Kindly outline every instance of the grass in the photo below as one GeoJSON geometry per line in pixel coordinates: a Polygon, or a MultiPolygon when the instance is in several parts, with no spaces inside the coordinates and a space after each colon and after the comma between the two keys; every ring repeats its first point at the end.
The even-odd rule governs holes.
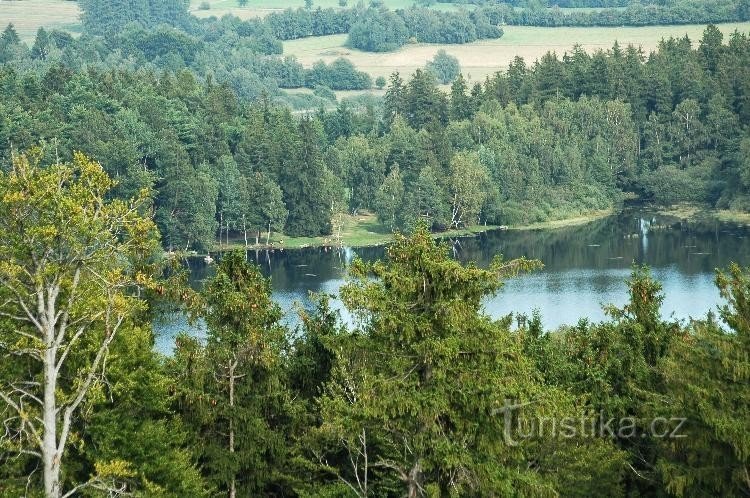
{"type": "Polygon", "coordinates": [[[687,220],[708,219],[715,219],[723,222],[750,225],[750,213],[739,211],[714,209],[709,207],[692,204],[677,204],[667,208],[660,208],[658,213],[662,215],[674,217],[687,220]]]}
{"type": "MultiPolygon", "coordinates": [[[[534,61],[549,51],[554,51],[560,56],[578,43],[589,52],[610,49],[616,40],[623,46],[630,44],[642,47],[645,53],[654,50],[662,38],[688,36],[695,41],[699,40],[706,25],[682,25],[684,26],[559,28],[510,26],[504,27],[505,35],[499,40],[485,40],[463,45],[417,44],[406,45],[397,51],[386,53],[369,53],[345,47],[347,35],[332,35],[284,42],[284,55],[294,55],[307,68],[320,59],[330,62],[338,57],[347,57],[361,70],[375,76],[388,76],[397,70],[405,77],[422,67],[442,48],[459,59],[463,73],[470,80],[483,81],[485,77],[505,68],[517,56],[522,56],[528,62],[534,61]]],[[[722,24],[718,26],[726,35],[734,31],[750,32],[750,22],[722,24]]]]}
{"type": "MultiPolygon", "coordinates": [[[[365,212],[356,216],[345,215],[341,235],[341,244],[348,247],[361,247],[385,245],[393,239],[393,234],[381,223],[373,213],[365,212]]],[[[265,245],[265,233],[261,238],[259,246],[253,245],[254,238],[250,240],[250,248],[273,248],[296,249],[310,247],[337,246],[338,242],[333,236],[319,237],[289,237],[279,233],[274,233],[270,239],[270,245],[265,245]]],[[[433,234],[436,238],[468,236],[499,228],[495,226],[473,226],[462,230],[451,230],[433,234]]],[[[234,240],[228,245],[216,246],[215,250],[222,251],[245,248],[244,240],[234,240]]]]}
{"type": "Polygon", "coordinates": [[[79,16],[80,12],[76,2],[57,0],[25,0],[21,1],[5,0],[0,0],[0,29],[4,29],[8,23],[12,23],[23,41],[32,43],[39,27],[62,29],[73,32],[80,32],[79,16]]]}
{"type": "Polygon", "coordinates": [[[512,226],[508,229],[515,230],[545,230],[576,226],[586,224],[610,216],[614,214],[614,209],[594,211],[570,218],[540,222],[524,225],[512,226]]]}
{"type": "MultiPolygon", "coordinates": [[[[393,240],[393,234],[381,223],[377,219],[376,214],[365,212],[356,216],[345,215],[341,236],[341,245],[348,247],[361,247],[385,245],[393,240]]],[[[478,225],[459,230],[450,230],[432,234],[436,238],[440,238],[470,236],[489,231],[505,228],[512,230],[530,230],[553,229],[581,225],[612,215],[614,211],[612,209],[587,213],[576,217],[521,226],[501,227],[492,225],[482,226],[478,225]]],[[[270,239],[270,245],[265,245],[265,234],[261,237],[259,246],[253,245],[254,238],[249,240],[251,249],[281,248],[288,249],[297,249],[311,247],[336,246],[339,242],[331,236],[323,237],[288,237],[279,233],[274,233],[270,239]]],[[[228,245],[219,245],[213,250],[222,251],[245,248],[244,241],[235,239],[228,245]]]]}

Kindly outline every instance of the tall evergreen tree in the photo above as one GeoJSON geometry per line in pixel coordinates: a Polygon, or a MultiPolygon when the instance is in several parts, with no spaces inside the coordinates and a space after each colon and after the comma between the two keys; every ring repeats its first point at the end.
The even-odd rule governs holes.
{"type": "Polygon", "coordinates": [[[294,154],[280,175],[280,183],[284,188],[284,201],[289,211],[285,232],[291,236],[311,236],[326,235],[331,233],[331,199],[327,198],[325,186],[326,168],[320,150],[322,130],[317,129],[315,123],[309,119],[303,119],[299,125],[299,141],[292,145],[294,154]]]}
{"type": "Polygon", "coordinates": [[[195,430],[193,445],[199,449],[201,465],[208,480],[229,497],[283,493],[287,486],[284,460],[287,454],[284,427],[290,412],[290,399],[284,383],[282,352],[285,342],[285,330],[280,323],[281,311],[271,299],[270,282],[262,276],[257,266],[248,263],[243,252],[235,251],[225,255],[220,262],[215,275],[207,284],[203,292],[203,307],[200,313],[205,319],[209,330],[205,347],[193,338],[181,337],[171,366],[179,399],[178,408],[187,426],[195,430]]]}
{"type": "Polygon", "coordinates": [[[665,439],[659,466],[667,491],[678,497],[717,495],[731,497],[741,497],[750,493],[750,432],[750,399],[748,393],[750,382],[750,272],[732,264],[726,272],[717,272],[716,283],[725,302],[719,312],[723,325],[711,314],[707,319],[694,322],[673,344],[661,367],[666,379],[668,395],[662,408],[665,416],[685,418],[685,423],[678,437],[665,439]]]}

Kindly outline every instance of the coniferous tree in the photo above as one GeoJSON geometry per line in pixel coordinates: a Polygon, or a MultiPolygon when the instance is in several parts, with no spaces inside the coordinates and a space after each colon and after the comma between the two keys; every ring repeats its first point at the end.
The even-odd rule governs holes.
{"type": "Polygon", "coordinates": [[[740,497],[750,493],[750,479],[747,472],[750,467],[750,401],[747,394],[750,383],[750,279],[749,272],[734,264],[725,272],[717,271],[716,284],[725,303],[718,311],[723,324],[718,322],[712,312],[705,320],[695,321],[673,342],[668,355],[660,366],[665,377],[668,393],[662,410],[666,417],[678,417],[685,420],[678,437],[664,439],[658,468],[663,478],[666,490],[675,496],[719,495],[740,497]]]}
{"type": "Polygon", "coordinates": [[[451,86],[450,111],[450,118],[453,120],[459,120],[468,119],[473,116],[473,104],[469,95],[467,95],[467,88],[466,81],[461,73],[460,73],[451,86]]]}
{"type": "Polygon", "coordinates": [[[225,255],[219,263],[216,274],[207,284],[203,292],[203,307],[200,313],[206,320],[209,335],[205,346],[193,338],[180,337],[170,369],[176,380],[175,388],[178,393],[178,407],[187,427],[195,430],[193,445],[199,452],[201,465],[209,482],[231,497],[280,493],[289,485],[284,464],[287,452],[284,433],[291,402],[285,385],[282,351],[285,346],[285,330],[280,323],[281,311],[271,299],[270,282],[261,275],[257,267],[247,262],[244,252],[235,251],[225,255]]]}
{"type": "Polygon", "coordinates": [[[321,132],[313,121],[308,119],[303,119],[299,125],[299,141],[294,145],[293,156],[280,176],[281,182],[284,187],[284,201],[289,211],[285,232],[292,236],[314,236],[331,234],[331,201],[327,196],[325,185],[326,168],[320,150],[321,132]]]}

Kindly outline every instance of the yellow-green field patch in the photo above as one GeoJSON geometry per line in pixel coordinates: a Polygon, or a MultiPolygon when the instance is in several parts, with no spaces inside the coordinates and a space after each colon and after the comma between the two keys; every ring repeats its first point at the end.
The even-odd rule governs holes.
{"type": "Polygon", "coordinates": [[[21,1],[5,0],[0,0],[0,29],[4,28],[7,24],[12,23],[23,41],[33,41],[39,27],[62,29],[75,31],[79,22],[79,16],[80,12],[77,3],[72,1],[52,0],[25,0],[21,1]]]}
{"type": "MultiPolygon", "coordinates": [[[[536,60],[550,50],[561,56],[578,44],[588,51],[611,48],[616,40],[623,46],[630,44],[642,47],[645,53],[654,50],[662,38],[689,36],[694,41],[700,40],[706,25],[682,25],[684,26],[564,28],[505,26],[505,36],[497,40],[484,40],[464,45],[410,44],[395,52],[381,53],[369,53],[346,47],[347,34],[308,38],[284,42],[284,55],[294,55],[307,68],[320,59],[329,62],[339,57],[347,57],[361,70],[376,76],[387,76],[396,71],[409,76],[415,69],[423,67],[442,48],[459,59],[464,74],[472,80],[481,81],[488,75],[505,68],[518,55],[530,62],[536,60]]],[[[728,34],[736,30],[750,33],[750,22],[718,25],[723,33],[728,34]]]]}

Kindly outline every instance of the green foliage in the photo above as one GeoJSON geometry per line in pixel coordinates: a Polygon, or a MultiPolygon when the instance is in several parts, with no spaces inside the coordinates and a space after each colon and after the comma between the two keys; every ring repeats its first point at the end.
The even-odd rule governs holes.
{"type": "Polygon", "coordinates": [[[284,382],[282,350],[285,346],[285,331],[279,323],[282,311],[271,300],[270,282],[261,275],[257,267],[246,262],[245,253],[233,252],[225,255],[219,263],[216,274],[207,284],[202,294],[203,307],[198,313],[205,318],[208,328],[208,338],[205,346],[190,338],[181,338],[170,366],[178,395],[178,409],[193,434],[192,446],[199,454],[202,469],[209,481],[220,491],[237,493],[244,496],[262,494],[284,489],[288,484],[284,469],[288,451],[285,442],[284,424],[291,412],[289,395],[284,382]]]}
{"type": "Polygon", "coordinates": [[[673,344],[661,367],[665,377],[669,395],[662,409],[686,418],[683,438],[666,440],[662,449],[659,468],[664,478],[666,489],[675,496],[690,496],[716,494],[723,496],[741,496],[750,490],[746,472],[750,463],[750,436],[747,429],[750,423],[747,391],[750,378],[750,272],[733,265],[725,272],[717,271],[716,283],[726,304],[720,308],[719,314],[726,327],[716,321],[712,313],[706,320],[695,321],[673,344]]]}
{"type": "Polygon", "coordinates": [[[408,38],[408,29],[403,19],[393,12],[383,9],[370,8],[359,15],[357,21],[350,29],[348,39],[348,46],[362,50],[372,52],[386,52],[395,50],[404,45],[408,38]]]}
{"type": "Polygon", "coordinates": [[[553,496],[559,491],[586,496],[597,491],[611,495],[616,492],[622,455],[605,441],[566,440],[538,435],[516,447],[509,439],[512,424],[502,411],[510,399],[517,400],[529,416],[557,413],[575,409],[564,393],[544,388],[533,367],[522,354],[520,341],[508,330],[508,321],[493,322],[481,310],[481,300],[500,289],[501,279],[539,266],[538,262],[519,260],[504,262],[498,258],[488,270],[462,265],[449,257],[447,247],[435,243],[423,226],[411,238],[399,237],[388,250],[388,260],[371,264],[354,262],[351,281],[342,291],[342,299],[363,326],[354,333],[332,341],[335,358],[331,380],[320,402],[321,426],[314,431],[310,452],[321,465],[319,471],[337,479],[320,488],[332,493],[342,482],[359,497],[381,492],[387,495],[492,495],[521,490],[524,495],[553,496]]]}
{"type": "Polygon", "coordinates": [[[130,23],[138,23],[145,27],[153,27],[163,23],[178,26],[185,25],[188,21],[188,2],[183,0],[120,0],[116,1],[94,0],[83,0],[81,4],[82,14],[81,19],[86,33],[106,36],[119,32],[130,23]]]}
{"type": "MultiPolygon", "coordinates": [[[[41,496],[35,427],[45,427],[43,392],[51,371],[44,364],[52,349],[60,375],[52,393],[63,413],[61,433],[69,435],[59,454],[64,491],[79,485],[85,497],[103,490],[146,497],[211,496],[581,496],[745,496],[750,455],[748,390],[750,363],[750,270],[733,265],[715,279],[725,304],[704,319],[682,324],[661,319],[662,289],[645,267],[634,266],[629,282],[629,302],[621,308],[607,307],[608,320],[545,332],[540,314],[496,321],[485,314],[482,303],[501,289],[503,280],[540,267],[539,261],[497,259],[486,269],[454,260],[448,247],[435,241],[424,223],[413,225],[411,237],[397,235],[383,262],[354,261],[340,296],[356,324],[349,330],[327,296],[318,296],[315,309],[301,312],[302,323],[291,345],[269,282],[241,251],[224,254],[196,302],[180,287],[168,291],[188,303],[208,327],[206,340],[179,336],[173,358],[164,359],[152,350],[149,304],[140,297],[166,293],[168,284],[153,277],[161,270],[155,226],[144,214],[152,210],[147,188],[156,178],[143,166],[125,168],[120,193],[137,192],[134,202],[108,199],[115,186],[102,167],[76,152],[71,162],[46,164],[40,150],[16,158],[9,172],[0,174],[0,304],[0,411],[6,431],[0,438],[0,494],[41,496]],[[596,423],[632,416],[637,432],[626,434],[544,432],[541,426],[570,418],[596,423]],[[642,438],[656,417],[687,419],[678,429],[687,437],[642,438]],[[52,322],[65,342],[56,344],[37,332],[52,322]]],[[[414,131],[398,115],[381,145],[362,136],[340,137],[331,145],[329,162],[348,184],[338,185],[324,165],[319,186],[324,198],[335,204],[334,191],[357,188],[355,197],[370,199],[390,226],[400,223],[397,204],[414,197],[415,213],[435,223],[434,198],[450,193],[454,219],[473,218],[489,202],[481,185],[491,173],[484,149],[454,153],[445,170],[438,159],[423,167],[410,155],[440,145],[426,130],[414,131]],[[404,169],[386,164],[396,157],[410,166],[404,169]]],[[[281,226],[284,213],[283,192],[274,178],[284,175],[268,158],[307,168],[322,164],[318,149],[305,150],[303,144],[327,144],[321,123],[307,119],[297,125],[287,113],[266,106],[246,117],[265,124],[233,142],[239,162],[231,153],[216,157],[215,187],[220,219],[281,226]],[[269,138],[283,132],[303,138],[285,156],[269,138]]],[[[581,109],[596,128],[598,103],[581,98],[579,108],[559,102],[542,110],[485,107],[471,120],[483,142],[501,148],[500,135],[526,112],[544,139],[545,118],[558,125],[581,109]]],[[[190,140],[190,126],[177,119],[183,138],[190,140]]],[[[622,109],[616,105],[605,108],[613,120],[622,109]]],[[[452,130],[450,141],[459,141],[460,126],[452,130]]],[[[157,159],[171,163],[164,149],[157,159]]]]}
{"type": "Polygon", "coordinates": [[[9,171],[0,173],[0,202],[4,215],[0,224],[0,303],[0,354],[4,358],[0,370],[0,412],[6,431],[0,439],[1,476],[13,486],[23,481],[31,489],[37,488],[43,473],[46,496],[59,496],[80,489],[120,489],[138,496],[203,495],[203,485],[184,446],[184,434],[167,407],[169,397],[157,355],[153,351],[146,302],[141,298],[160,287],[155,277],[161,267],[157,258],[158,234],[152,221],[141,214],[148,211],[150,191],[144,189],[129,201],[107,199],[114,185],[101,166],[77,152],[70,163],[55,162],[45,167],[42,152],[37,149],[15,158],[9,171]]]}
{"type": "Polygon", "coordinates": [[[459,76],[460,72],[460,66],[457,58],[448,54],[442,48],[427,65],[427,70],[433,73],[439,82],[443,84],[449,84],[459,76]]]}
{"type": "Polygon", "coordinates": [[[348,60],[343,58],[339,58],[327,65],[322,61],[316,62],[306,75],[306,86],[313,87],[320,85],[327,87],[334,90],[355,90],[368,89],[372,86],[372,81],[369,75],[365,73],[357,71],[353,64],[348,60]]]}
{"type": "Polygon", "coordinates": [[[647,4],[637,1],[626,0],[613,2],[596,0],[590,1],[532,2],[513,0],[497,5],[485,1],[475,2],[471,0],[463,3],[479,3],[488,5],[477,10],[493,24],[500,24],[534,26],[642,26],[697,23],[701,24],[740,21],[748,17],[747,0],[720,0],[708,3],[695,0],[680,0],[647,4]],[[568,9],[564,7],[589,7],[589,9],[568,9]],[[532,8],[526,8],[528,2],[532,8]]]}
{"type": "Polygon", "coordinates": [[[194,247],[201,249],[209,249],[213,244],[217,227],[216,209],[219,192],[218,182],[204,169],[195,169],[185,165],[178,165],[167,170],[164,186],[160,189],[159,206],[156,215],[157,223],[165,235],[165,241],[169,249],[187,249],[194,247]]]}

